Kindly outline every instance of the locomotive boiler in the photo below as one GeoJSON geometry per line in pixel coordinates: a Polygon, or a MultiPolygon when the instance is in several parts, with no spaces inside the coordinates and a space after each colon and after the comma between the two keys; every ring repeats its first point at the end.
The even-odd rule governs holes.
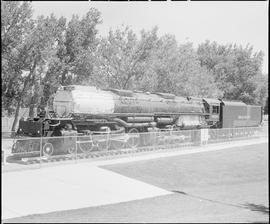
{"type": "Polygon", "coordinates": [[[98,131],[102,128],[106,127],[112,131],[116,131],[120,127],[124,128],[126,132],[135,131],[141,132],[146,131],[150,128],[167,128],[171,126],[181,129],[188,129],[205,127],[204,110],[203,103],[198,101],[191,101],[186,98],[166,93],[150,93],[146,92],[111,89],[98,89],[94,87],[78,86],[67,86],[59,89],[54,97],[53,106],[54,111],[61,117],[69,116],[73,117],[73,121],[79,131],[85,130],[98,131]]]}

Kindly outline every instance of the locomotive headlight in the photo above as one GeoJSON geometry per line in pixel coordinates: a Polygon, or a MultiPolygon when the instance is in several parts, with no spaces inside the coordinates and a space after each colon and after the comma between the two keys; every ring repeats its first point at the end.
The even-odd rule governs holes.
{"type": "Polygon", "coordinates": [[[37,133],[39,134],[40,132],[38,129],[37,133]]]}

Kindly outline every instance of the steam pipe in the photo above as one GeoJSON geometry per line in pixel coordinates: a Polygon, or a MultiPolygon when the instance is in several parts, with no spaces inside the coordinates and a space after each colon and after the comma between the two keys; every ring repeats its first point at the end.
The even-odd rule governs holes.
{"type": "Polygon", "coordinates": [[[116,118],[112,119],[116,122],[120,123],[122,125],[127,128],[131,128],[132,127],[136,128],[145,127],[154,126],[152,127],[156,126],[156,122],[142,123],[128,123],[124,121],[123,120],[118,118],[116,118]]]}

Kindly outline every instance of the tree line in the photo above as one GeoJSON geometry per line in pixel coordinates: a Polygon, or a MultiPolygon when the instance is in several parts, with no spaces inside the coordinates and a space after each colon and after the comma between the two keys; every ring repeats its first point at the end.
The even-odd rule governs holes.
{"type": "Polygon", "coordinates": [[[112,30],[104,37],[99,37],[97,26],[102,23],[101,13],[96,8],[90,8],[86,14],[80,17],[74,14],[70,20],[64,17],[57,18],[54,14],[33,18],[33,10],[30,2],[3,1],[1,11],[2,91],[2,108],[10,115],[14,115],[15,119],[12,130],[14,130],[19,118],[20,107],[29,107],[29,116],[34,117],[34,108],[40,105],[49,105],[58,87],[71,84],[84,85],[91,85],[102,88],[111,88],[173,93],[182,96],[188,96],[222,98],[230,100],[240,100],[250,104],[257,104],[265,106],[268,93],[268,77],[262,73],[263,52],[254,52],[252,45],[244,46],[233,44],[222,45],[215,42],[204,41],[195,49],[191,42],[183,43],[178,43],[174,35],[166,34],[162,36],[158,36],[158,27],[148,30],[142,30],[138,36],[130,27],[125,26],[112,30]]]}

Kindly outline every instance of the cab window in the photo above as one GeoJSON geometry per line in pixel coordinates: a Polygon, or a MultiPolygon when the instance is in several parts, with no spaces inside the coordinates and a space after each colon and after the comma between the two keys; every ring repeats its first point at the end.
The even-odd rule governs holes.
{"type": "Polygon", "coordinates": [[[219,114],[219,106],[213,106],[213,108],[212,113],[215,114],[219,114]]]}

